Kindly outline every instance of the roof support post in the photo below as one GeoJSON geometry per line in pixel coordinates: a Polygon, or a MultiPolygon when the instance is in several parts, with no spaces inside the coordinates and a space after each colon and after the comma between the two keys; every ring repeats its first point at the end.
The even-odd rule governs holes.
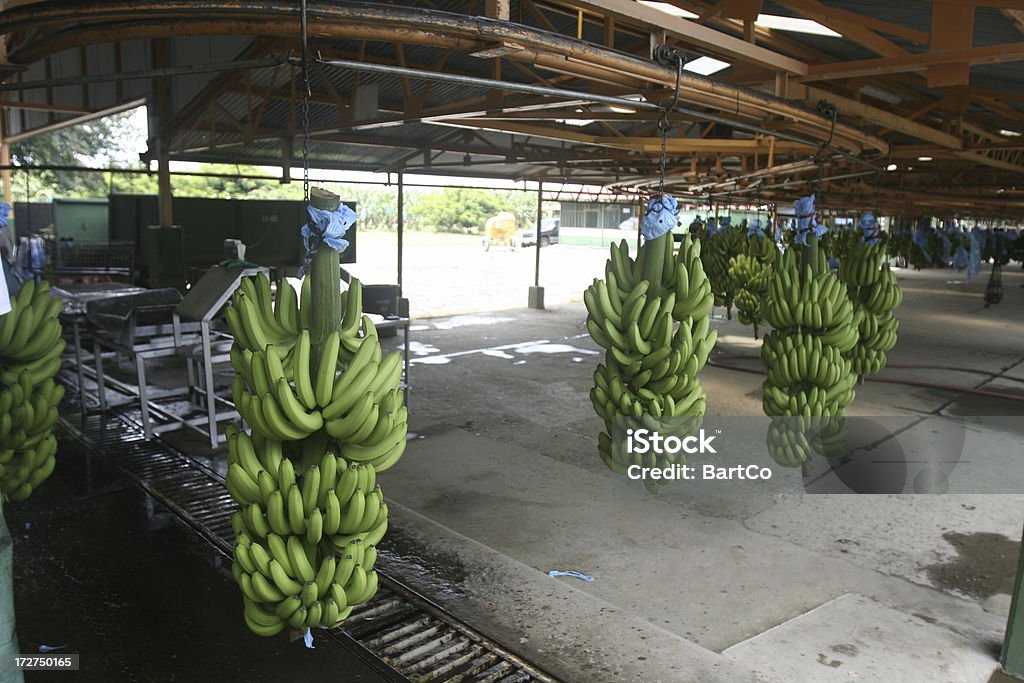
{"type": "Polygon", "coordinates": [[[529,308],[544,309],[544,290],[539,284],[540,256],[542,233],[543,189],[543,180],[537,180],[537,203],[536,226],[535,253],[535,271],[534,284],[529,291],[528,304],[529,308]]]}
{"type": "Polygon", "coordinates": [[[404,244],[404,174],[400,171],[397,175],[397,273],[398,298],[403,298],[403,274],[404,244]]]}

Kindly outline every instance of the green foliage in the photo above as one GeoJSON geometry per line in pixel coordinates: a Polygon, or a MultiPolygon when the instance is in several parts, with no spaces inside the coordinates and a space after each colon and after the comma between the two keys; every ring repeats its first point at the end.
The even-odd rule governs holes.
{"type": "MultiPolygon", "coordinates": [[[[142,167],[137,160],[137,150],[131,149],[138,136],[138,112],[131,111],[95,120],[86,123],[35,136],[11,144],[11,158],[13,163],[26,166],[99,166],[142,167]]],[[[13,174],[13,192],[16,202],[47,197],[95,197],[108,195],[111,180],[109,173],[84,173],[64,171],[32,171],[13,174]]],[[[145,176],[135,176],[134,180],[145,180],[145,176]]]]}
{"type": "Polygon", "coordinates": [[[506,208],[506,204],[496,192],[486,190],[457,188],[445,188],[439,191],[412,195],[408,204],[408,228],[436,232],[482,233],[487,220],[506,208]]]}
{"type": "Polygon", "coordinates": [[[339,195],[345,201],[356,202],[360,230],[389,231],[396,231],[397,221],[397,187],[383,187],[340,183],[342,184],[328,184],[326,188],[339,195]]]}

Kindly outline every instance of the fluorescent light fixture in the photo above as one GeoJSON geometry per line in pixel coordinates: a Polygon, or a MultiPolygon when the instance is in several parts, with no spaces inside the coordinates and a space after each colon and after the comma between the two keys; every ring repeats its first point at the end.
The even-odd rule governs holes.
{"type": "Polygon", "coordinates": [[[895,163],[891,163],[886,167],[886,171],[892,172],[898,169],[898,165],[895,163]]]}
{"type": "Polygon", "coordinates": [[[639,4],[658,10],[673,16],[689,19],[696,19],[699,15],[688,11],[666,2],[653,1],[647,0],[639,0],[639,4]]]}
{"type": "Polygon", "coordinates": [[[580,119],[556,119],[556,122],[572,126],[583,127],[594,123],[594,120],[580,119]]]}
{"type": "Polygon", "coordinates": [[[902,99],[900,96],[871,84],[865,84],[861,90],[863,94],[887,103],[895,105],[900,103],[902,99]]]}
{"type": "Polygon", "coordinates": [[[707,56],[701,56],[695,60],[687,62],[684,66],[684,70],[707,76],[718,72],[730,67],[731,63],[707,56]]]}
{"type": "Polygon", "coordinates": [[[813,20],[766,14],[759,14],[755,21],[756,25],[764,28],[833,37],[842,37],[840,34],[813,20]]]}
{"type": "MultiPolygon", "coordinates": [[[[610,111],[618,113],[627,113],[629,114],[636,113],[636,109],[625,105],[621,106],[609,105],[610,111]]],[[[637,102],[644,102],[647,100],[641,95],[633,95],[622,98],[624,99],[637,102]]]]}
{"type": "Polygon", "coordinates": [[[923,162],[929,162],[933,160],[933,158],[929,156],[919,156],[916,160],[923,162]]]}
{"type": "Polygon", "coordinates": [[[1008,137],[1018,137],[1022,135],[1022,133],[1017,131],[1006,129],[1000,129],[998,134],[1008,137]]]}

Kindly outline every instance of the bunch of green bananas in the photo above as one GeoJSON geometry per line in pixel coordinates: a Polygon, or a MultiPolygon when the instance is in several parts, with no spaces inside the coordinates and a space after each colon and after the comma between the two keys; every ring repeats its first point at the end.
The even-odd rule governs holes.
{"type": "Polygon", "coordinates": [[[808,442],[820,452],[827,453],[841,446],[844,435],[841,420],[846,406],[854,399],[857,378],[846,355],[858,342],[857,320],[845,285],[828,270],[823,251],[817,251],[817,263],[800,264],[803,249],[791,247],[778,258],[769,286],[767,302],[761,312],[774,329],[764,339],[761,356],[767,377],[763,385],[763,409],[767,416],[804,418],[800,420],[785,419],[774,421],[768,435],[768,451],[778,463],[787,466],[798,465],[809,457],[808,442]]]}
{"type": "Polygon", "coordinates": [[[244,617],[252,632],[271,636],[285,628],[334,627],[346,618],[352,607],[368,600],[377,592],[376,545],[387,530],[387,508],[375,477],[395,464],[406,448],[407,412],[399,385],[403,365],[399,352],[383,357],[373,322],[361,313],[361,284],[355,279],[343,299],[344,315],[315,355],[302,308],[309,308],[307,283],[298,299],[288,285],[279,288],[276,303],[271,298],[269,284],[262,275],[240,288],[227,316],[237,341],[231,350],[231,361],[236,373],[231,389],[239,412],[251,429],[251,434],[233,430],[229,436],[227,489],[242,508],[233,519],[236,536],[234,573],[244,595],[244,617]]]}
{"type": "Polygon", "coordinates": [[[882,246],[861,243],[852,248],[842,262],[839,271],[839,279],[846,284],[858,318],[860,343],[852,348],[846,355],[852,362],[853,371],[861,378],[878,372],[886,365],[886,354],[895,346],[899,322],[892,312],[902,303],[902,291],[894,274],[887,264],[883,265],[884,255],[882,246]]]}
{"type": "Polygon", "coordinates": [[[346,618],[354,606],[366,602],[376,593],[378,578],[374,569],[377,553],[376,546],[387,529],[388,510],[376,480],[376,468],[368,463],[351,463],[327,450],[318,462],[297,472],[283,442],[234,430],[229,435],[229,445],[227,486],[233,498],[244,507],[231,518],[236,535],[232,571],[242,590],[246,625],[258,635],[273,635],[285,628],[334,627],[346,618]]]}
{"type": "Polygon", "coordinates": [[[59,317],[62,301],[51,295],[48,283],[29,280],[24,283],[16,296],[11,299],[11,310],[0,319],[0,490],[8,501],[21,501],[27,499],[34,489],[51,474],[54,468],[57,442],[52,430],[58,419],[58,406],[64,394],[64,387],[53,380],[61,366],[61,355],[65,347],[59,317]]]}
{"type": "Polygon", "coordinates": [[[706,239],[702,249],[701,259],[714,296],[714,305],[727,307],[727,316],[731,319],[731,310],[735,295],[729,273],[731,259],[743,253],[747,246],[744,228],[737,226],[725,226],[706,239]]]}
{"type": "Polygon", "coordinates": [[[594,341],[606,350],[605,360],[594,373],[595,385],[589,394],[594,407],[605,423],[606,431],[599,434],[599,454],[609,468],[621,475],[630,464],[651,464],[632,461],[612,447],[612,424],[615,417],[683,418],[704,415],[706,396],[698,377],[716,341],[718,331],[710,329],[709,315],[713,302],[711,287],[700,262],[700,243],[686,236],[677,253],[673,253],[673,238],[669,235],[646,242],[640,247],[636,259],[631,259],[626,241],[611,246],[611,256],[606,265],[605,280],[596,279],[583,295],[588,311],[587,327],[594,341]]]}
{"type": "Polygon", "coordinates": [[[861,239],[862,233],[860,229],[833,229],[823,235],[820,241],[820,248],[824,249],[827,256],[834,258],[841,262],[847,257],[851,250],[855,249],[857,245],[861,243],[861,239]]]}
{"type": "Polygon", "coordinates": [[[771,275],[771,265],[777,253],[774,241],[768,238],[752,236],[747,239],[745,252],[732,257],[729,261],[728,274],[729,290],[733,295],[740,322],[745,325],[753,325],[756,339],[758,325],[762,319],[760,312],[761,302],[766,296],[771,275]]]}

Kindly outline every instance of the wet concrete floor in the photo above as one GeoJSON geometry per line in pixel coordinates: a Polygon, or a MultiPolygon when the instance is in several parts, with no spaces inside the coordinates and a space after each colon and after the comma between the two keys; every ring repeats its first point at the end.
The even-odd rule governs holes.
{"type": "Polygon", "coordinates": [[[27,672],[26,681],[168,682],[241,681],[320,681],[373,682],[383,679],[339,645],[323,636],[315,637],[315,649],[306,649],[301,642],[289,642],[285,635],[265,639],[249,633],[242,620],[240,594],[223,557],[180,520],[102,462],[87,456],[81,447],[64,438],[55,474],[25,503],[4,506],[13,539],[17,627],[22,653],[39,653],[41,647],[62,647],[56,653],[79,653],[80,672],[27,672]]]}

